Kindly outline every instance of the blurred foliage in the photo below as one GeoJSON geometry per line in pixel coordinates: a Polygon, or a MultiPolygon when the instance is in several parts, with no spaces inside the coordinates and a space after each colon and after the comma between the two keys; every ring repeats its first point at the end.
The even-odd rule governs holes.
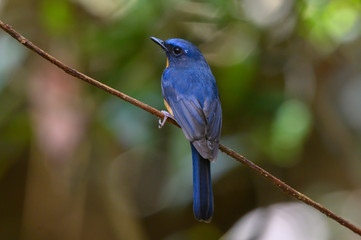
{"type": "MultiPolygon", "coordinates": [[[[223,124],[221,141],[355,224],[361,227],[360,195],[361,177],[361,93],[361,2],[357,0],[259,0],[213,1],[65,0],[0,0],[0,18],[33,42],[63,62],[106,84],[159,109],[164,109],[159,80],[166,62],[164,54],[148,37],[183,38],[196,44],[204,54],[217,80],[223,108],[223,124]]],[[[0,239],[219,239],[236,239],[237,230],[251,239],[281,239],[271,234],[294,228],[276,224],[275,217],[287,213],[290,198],[252,172],[221,153],[212,168],[215,200],[215,214],[212,222],[207,225],[195,221],[192,215],[192,174],[189,144],[180,130],[168,125],[159,131],[157,119],[147,113],[104,92],[69,76],[43,60],[0,31],[0,134],[0,239]],[[271,212],[267,218],[249,217],[267,211],[271,212]],[[256,226],[273,226],[272,231],[264,227],[252,229],[256,226]]],[[[319,215],[315,210],[303,218],[294,213],[293,207],[290,213],[297,221],[293,225],[318,228],[317,238],[310,233],[308,239],[355,239],[353,233],[319,215]]],[[[285,221],[291,225],[289,214],[285,221]]]]}

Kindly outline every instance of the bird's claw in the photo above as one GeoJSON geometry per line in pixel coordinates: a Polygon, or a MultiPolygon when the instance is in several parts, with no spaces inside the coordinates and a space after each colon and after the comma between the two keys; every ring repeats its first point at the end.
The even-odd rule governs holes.
{"type": "Polygon", "coordinates": [[[161,128],[163,127],[167,119],[170,118],[174,119],[173,116],[166,111],[160,111],[164,114],[164,118],[163,119],[159,119],[159,123],[158,127],[161,128]]]}

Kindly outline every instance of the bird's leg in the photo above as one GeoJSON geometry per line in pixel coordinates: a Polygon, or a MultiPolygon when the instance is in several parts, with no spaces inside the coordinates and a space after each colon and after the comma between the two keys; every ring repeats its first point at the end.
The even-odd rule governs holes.
{"type": "Polygon", "coordinates": [[[161,111],[164,115],[164,118],[163,119],[159,119],[159,126],[157,127],[161,128],[163,127],[167,119],[167,118],[171,118],[171,119],[175,120],[174,117],[168,112],[163,110],[161,111]]]}

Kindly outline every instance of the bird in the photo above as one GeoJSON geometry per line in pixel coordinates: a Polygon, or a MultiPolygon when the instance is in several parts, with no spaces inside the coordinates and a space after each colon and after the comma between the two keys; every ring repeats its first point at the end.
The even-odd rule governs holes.
{"type": "Polygon", "coordinates": [[[198,48],[187,40],[176,38],[169,39],[164,41],[154,37],[150,38],[161,47],[166,54],[167,60],[166,67],[162,75],[161,82],[161,88],[165,106],[168,111],[161,111],[164,115],[163,120],[159,120],[159,127],[162,128],[168,117],[174,119],[180,126],[185,136],[191,145],[193,172],[193,212],[196,219],[201,222],[209,223],[212,219],[214,209],[211,179],[210,162],[214,162],[217,158],[222,124],[222,112],[219,94],[215,78],[206,60],[198,48]]]}

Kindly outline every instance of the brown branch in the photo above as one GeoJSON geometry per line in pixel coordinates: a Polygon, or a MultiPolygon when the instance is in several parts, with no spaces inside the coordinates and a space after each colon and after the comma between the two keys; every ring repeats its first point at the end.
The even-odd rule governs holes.
{"type": "MultiPolygon", "coordinates": [[[[64,64],[38,47],[15,31],[14,29],[0,20],[0,27],[23,45],[35,52],[45,59],[71,75],[93,85],[134,105],[160,118],[164,117],[163,113],[156,109],[146,104],[112,88],[64,64]]],[[[249,160],[248,159],[220,143],[219,149],[226,154],[250,168],[274,184],[283,191],[289,195],[313,207],[325,215],[361,236],[361,229],[352,224],[303,194],[299,192],[271,174],[249,160]]],[[[179,125],[174,120],[167,118],[171,123],[179,127],[179,125]]]]}

